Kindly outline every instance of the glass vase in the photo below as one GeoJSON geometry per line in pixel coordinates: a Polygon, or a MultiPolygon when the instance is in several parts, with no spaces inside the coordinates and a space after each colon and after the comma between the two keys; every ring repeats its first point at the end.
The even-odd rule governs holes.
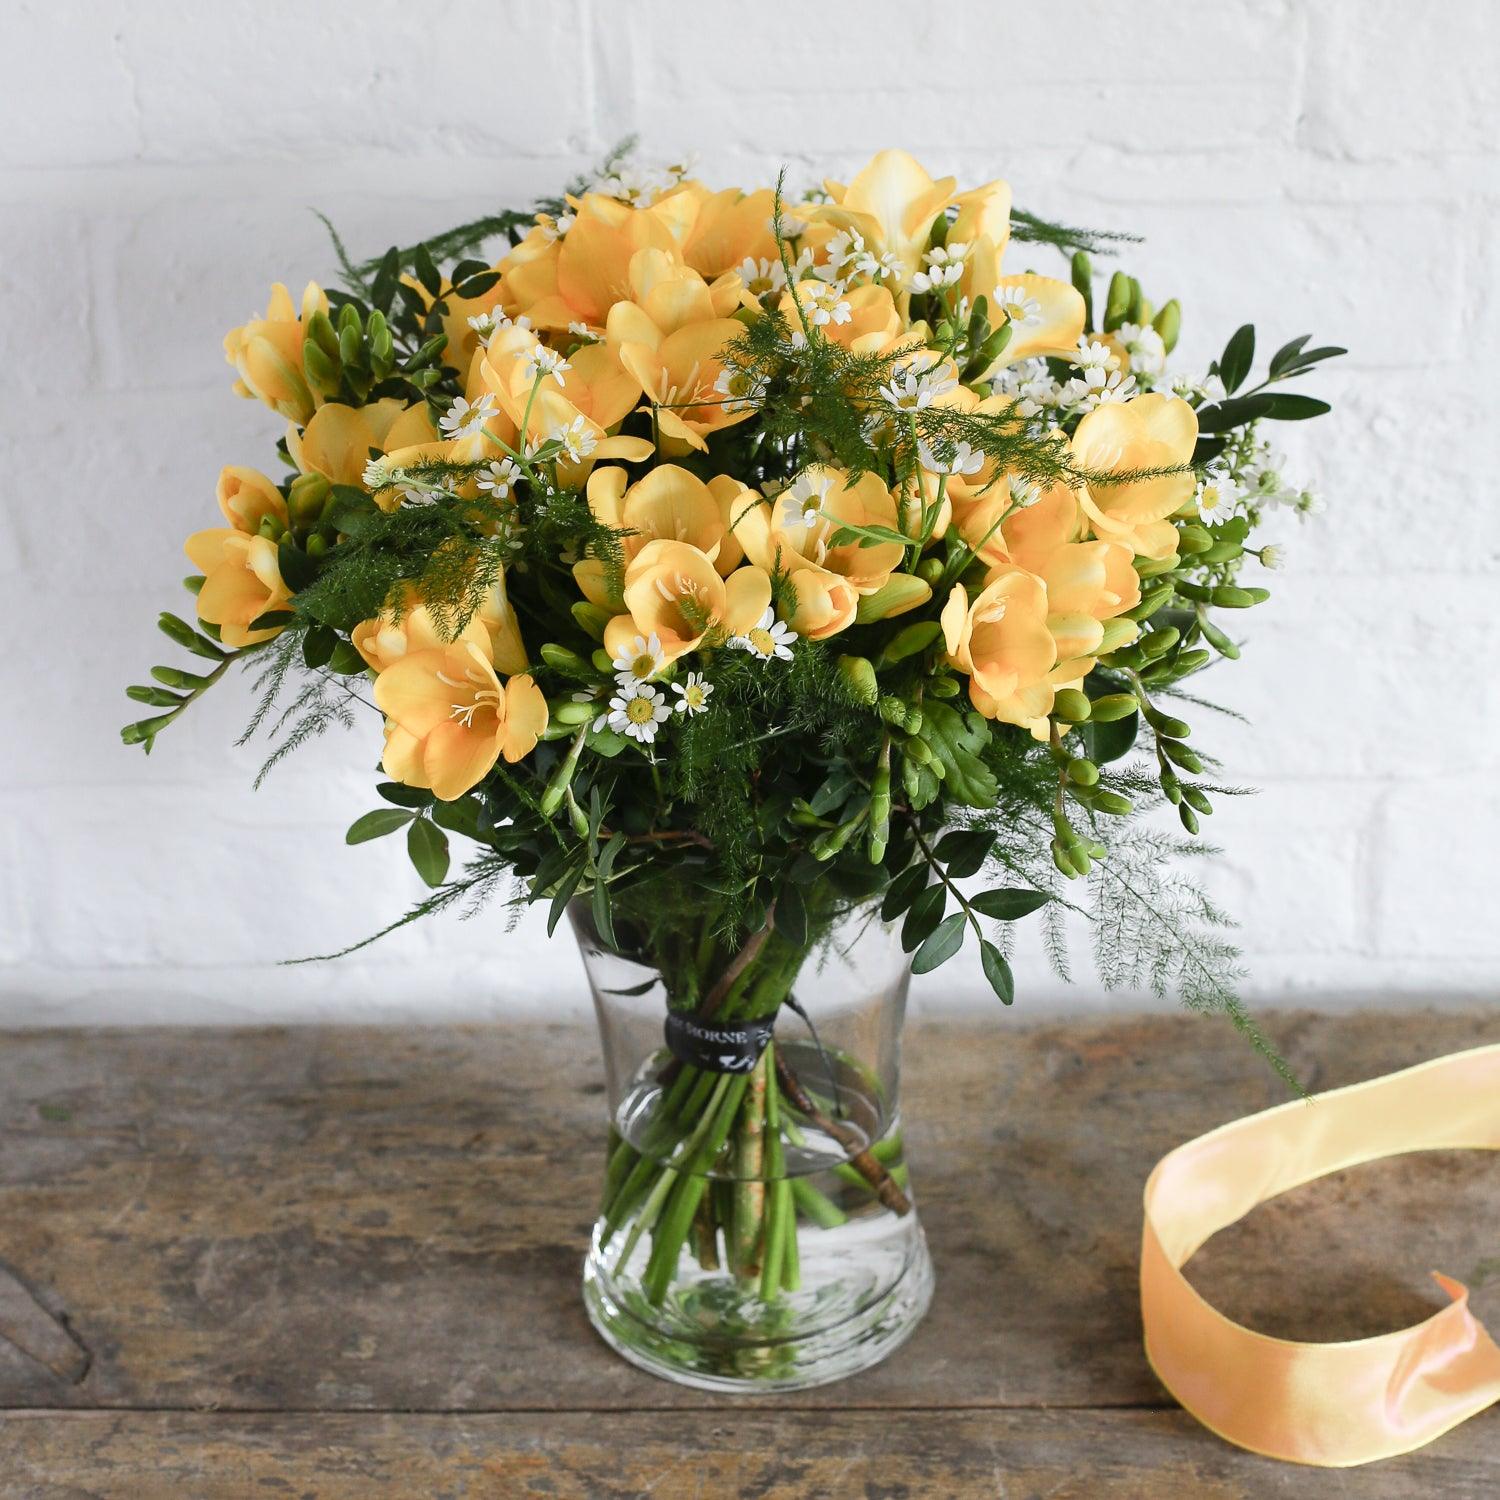
{"type": "Polygon", "coordinates": [[[603,1198],[584,1272],[584,1298],[595,1329],[625,1359],[659,1376],[702,1389],[743,1392],[793,1390],[837,1380],[880,1361],[908,1336],[931,1302],[933,1275],[903,1154],[899,1102],[900,1052],[910,963],[874,905],[823,902],[815,888],[801,901],[795,932],[770,924],[734,944],[716,937],[717,913],[671,891],[645,892],[638,921],[616,903],[610,942],[601,935],[586,903],[570,909],[589,979],[602,1041],[611,1124],[603,1198]]]}

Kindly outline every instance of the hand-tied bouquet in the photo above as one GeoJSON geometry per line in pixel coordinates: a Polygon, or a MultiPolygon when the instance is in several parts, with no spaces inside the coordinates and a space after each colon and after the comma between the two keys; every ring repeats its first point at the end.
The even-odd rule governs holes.
{"type": "MultiPolygon", "coordinates": [[[[669,1011],[710,1029],[772,1018],[851,911],[896,923],[915,972],[934,970],[973,936],[988,983],[1009,1004],[1008,924],[1039,908],[1056,962],[1073,882],[1085,882],[1103,980],[1170,989],[1251,1029],[1234,994],[1235,960],[1212,904],[1164,867],[1188,842],[1126,818],[1165,800],[1192,835],[1217,790],[1181,716],[1184,681],[1237,650],[1228,618],[1268,597],[1244,572],[1277,560],[1251,536],[1269,509],[1312,504],[1285,486],[1259,424],[1319,415],[1325,403],[1275,388],[1339,351],[1292,339],[1249,387],[1255,332],[1242,326],[1204,376],[1169,374],[1180,308],[1153,304],[1122,270],[1096,298],[1089,256],[1116,241],[1015,212],[1003,181],[960,192],[900,151],[883,151],[853,178],[788,203],[779,189],[711,191],[678,169],[643,173],[622,156],[538,212],[495,215],[358,266],[337,243],[344,289],[274,290],[268,311],[225,338],[238,390],[285,418],[282,478],[228,466],[217,484],[225,524],[189,537],[198,625],[162,615],[166,634],[212,664],[203,675],[165,666],[129,694],[159,711],[123,732],[145,748],[236,660],[261,667],[255,727],[270,723],[280,755],[366,704],[384,730],[382,807],[353,824],[350,843],[404,830],[413,862],[434,892],[401,921],[517,883],[514,899],[549,902],[549,932],[571,903],[588,940],[658,975],[669,1011]],[[1001,266],[1018,242],[1072,254],[1068,280],[1001,266]],[[449,879],[449,835],[476,846],[463,872],[449,879]],[[472,252],[499,235],[509,242],[494,262],[472,252]],[[978,892],[958,883],[987,869],[999,880],[978,892]]],[[[797,1224],[836,1224],[836,1202],[787,1189],[783,1157],[842,1105],[798,1078],[765,1029],[730,1073],[690,1053],[662,1068],[649,1137],[614,1142],[602,1233],[642,1241],[641,1306],[661,1305],[688,1244],[770,1302],[798,1285],[797,1224]],[[704,1185],[724,1160],[740,1163],[734,1192],[704,1185]]],[[[889,1206],[906,1202],[888,1161],[854,1148],[854,1184],[889,1206]]]]}

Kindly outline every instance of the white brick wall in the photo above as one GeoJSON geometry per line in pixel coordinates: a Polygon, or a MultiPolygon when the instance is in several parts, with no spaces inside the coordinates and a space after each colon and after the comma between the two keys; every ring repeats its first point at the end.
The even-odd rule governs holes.
{"type": "MultiPolygon", "coordinates": [[[[1285,432],[1285,445],[1327,496],[1327,516],[1290,534],[1293,567],[1252,620],[1250,649],[1213,689],[1256,723],[1201,731],[1260,796],[1221,807],[1212,828],[1231,849],[1213,882],[1243,920],[1256,999],[1354,1003],[1491,994],[1500,954],[1492,850],[1500,840],[1492,624],[1500,562],[1493,380],[1500,161],[1495,142],[1500,7],[1484,0],[1415,7],[1401,0],[1155,0],[1024,7],[969,0],[696,7],[663,0],[411,5],[226,0],[194,10],[164,1],[5,0],[7,80],[0,98],[0,570],[7,625],[0,700],[7,708],[0,796],[0,1022],[432,1016],[578,1009],[581,974],[566,939],[547,947],[535,921],[506,936],[502,914],[428,924],[340,966],[280,968],[276,961],[361,937],[419,892],[396,844],[346,849],[341,831],[369,802],[371,744],[343,737],[304,753],[252,796],[255,753],[232,748],[246,698],[222,687],[144,758],[117,745],[124,686],[161,655],[155,611],[181,605],[179,538],[214,519],[213,483],[221,462],[265,463],[276,422],[230,394],[218,343],[225,327],[264,302],[268,282],[330,272],[317,205],[364,251],[554,187],[630,131],[662,155],[695,147],[704,177],[724,182],[845,173],[877,147],[899,143],[970,183],[1005,174],[1025,207],[1147,235],[1131,267],[1187,310],[1183,355],[1206,360],[1237,321],[1255,319],[1268,340],[1308,331],[1354,352],[1308,387],[1337,401],[1333,419],[1285,432]]],[[[1102,1004],[1088,980],[1069,992],[1049,980],[1032,943],[1021,955],[1024,1006],[1102,1004]]],[[[923,998],[988,1003],[967,968],[923,983],[923,998]]]]}

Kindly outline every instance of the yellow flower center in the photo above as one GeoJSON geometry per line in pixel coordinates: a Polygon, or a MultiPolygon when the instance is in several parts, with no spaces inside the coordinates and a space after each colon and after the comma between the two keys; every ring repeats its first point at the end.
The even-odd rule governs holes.
{"type": "Polygon", "coordinates": [[[770,631],[762,627],[755,627],[748,632],[747,639],[754,650],[763,656],[768,657],[774,653],[775,643],[770,631]]]}
{"type": "Polygon", "coordinates": [[[632,661],[628,669],[632,676],[640,680],[646,680],[652,675],[656,667],[656,662],[654,657],[648,653],[637,656],[632,661]]]}
{"type": "Polygon", "coordinates": [[[643,696],[638,696],[629,700],[626,706],[626,716],[633,724],[644,724],[650,722],[653,717],[653,705],[650,699],[643,696]]]}

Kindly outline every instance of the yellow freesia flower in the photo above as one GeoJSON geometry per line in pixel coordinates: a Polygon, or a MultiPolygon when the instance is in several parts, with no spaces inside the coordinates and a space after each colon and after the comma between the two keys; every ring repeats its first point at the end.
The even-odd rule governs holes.
{"type": "Polygon", "coordinates": [[[1173,468],[1181,471],[1115,483],[1097,480],[1084,486],[1079,500],[1097,537],[1127,545],[1135,555],[1161,560],[1176,553],[1177,531],[1166,518],[1192,498],[1195,480],[1189,466],[1199,431],[1194,409],[1180,398],[1163,394],[1146,394],[1125,402],[1106,402],[1082,418],[1070,444],[1079,467],[1097,473],[1173,468]]]}
{"type": "Polygon", "coordinates": [[[770,577],[762,567],[744,565],[723,579],[708,556],[688,543],[657,538],[645,544],[626,567],[622,592],[624,612],[607,624],[603,644],[612,657],[626,654],[637,635],[648,638],[655,634],[660,643],[664,661],[668,664],[712,638],[743,633],[752,627],[771,604],[770,577]]]}
{"type": "Polygon", "coordinates": [[[714,192],[695,182],[686,182],[668,192],[652,206],[653,212],[673,225],[684,263],[709,281],[737,269],[746,260],[775,260],[779,255],[771,225],[774,209],[774,192],[769,188],[747,193],[735,188],[714,192]]]}
{"type": "Polygon", "coordinates": [[[920,268],[933,224],[952,199],[957,180],[951,177],[935,181],[913,157],[904,151],[889,150],[878,153],[846,186],[831,181],[824,184],[833,202],[806,209],[806,217],[861,234],[867,249],[874,254],[894,253],[904,284],[920,268]]]}
{"type": "Polygon", "coordinates": [[[262,521],[268,517],[284,528],[289,521],[286,501],[272,481],[259,470],[246,467],[226,466],[221,471],[217,485],[217,500],[226,520],[237,530],[250,534],[258,532],[262,521]]]}
{"type": "Polygon", "coordinates": [[[288,451],[300,472],[320,474],[332,484],[360,486],[371,448],[382,450],[397,421],[410,412],[398,398],[386,398],[358,408],[334,402],[323,405],[299,433],[295,424],[289,426],[286,436],[288,451]]]}
{"type": "Polygon", "coordinates": [[[392,778],[410,786],[430,788],[440,800],[453,801],[480,783],[500,757],[513,764],[529,753],[548,724],[547,701],[530,676],[522,673],[501,683],[483,648],[471,639],[405,654],[379,673],[372,692],[376,703],[388,719],[383,767],[392,778]]]}
{"type": "Polygon", "coordinates": [[[399,613],[393,609],[385,609],[376,617],[356,625],[350,634],[350,640],[367,664],[379,673],[409,654],[472,641],[490,654],[489,634],[477,618],[472,618],[455,637],[443,629],[413,589],[407,593],[405,606],[399,613]]]}
{"type": "Polygon", "coordinates": [[[240,396],[257,398],[289,420],[302,425],[310,418],[320,399],[305,378],[301,359],[307,321],[316,311],[328,312],[328,299],[318,285],[310,281],[304,291],[299,312],[284,284],[274,284],[266,314],[228,332],[224,339],[225,358],[239,373],[234,389],[240,396]]]}
{"type": "Polygon", "coordinates": [[[993,570],[984,589],[970,602],[962,585],[955,585],[941,613],[945,644],[952,662],[970,677],[970,700],[983,716],[1044,732],[1056,689],[1050,676],[1057,664],[1057,645],[1047,625],[1048,599],[1041,579],[1009,563],[993,570]]]}
{"type": "Polygon", "coordinates": [[[222,643],[235,649],[255,644],[279,634],[279,626],[254,630],[248,628],[257,617],[283,607],[292,596],[280,574],[277,544],[264,537],[228,528],[211,528],[192,534],[183,548],[205,580],[197,596],[197,617],[219,627],[222,643]]]}
{"type": "Polygon", "coordinates": [[[842,524],[898,528],[896,500],[877,476],[868,472],[851,484],[845,471],[821,465],[807,468],[792,486],[774,499],[750,507],[734,529],[748,558],[765,570],[784,572],[797,602],[787,622],[798,634],[820,639],[837,633],[853,622],[860,597],[878,592],[903,557],[904,546],[893,541],[861,547],[857,540],[835,545],[830,540],[842,524]]]}

